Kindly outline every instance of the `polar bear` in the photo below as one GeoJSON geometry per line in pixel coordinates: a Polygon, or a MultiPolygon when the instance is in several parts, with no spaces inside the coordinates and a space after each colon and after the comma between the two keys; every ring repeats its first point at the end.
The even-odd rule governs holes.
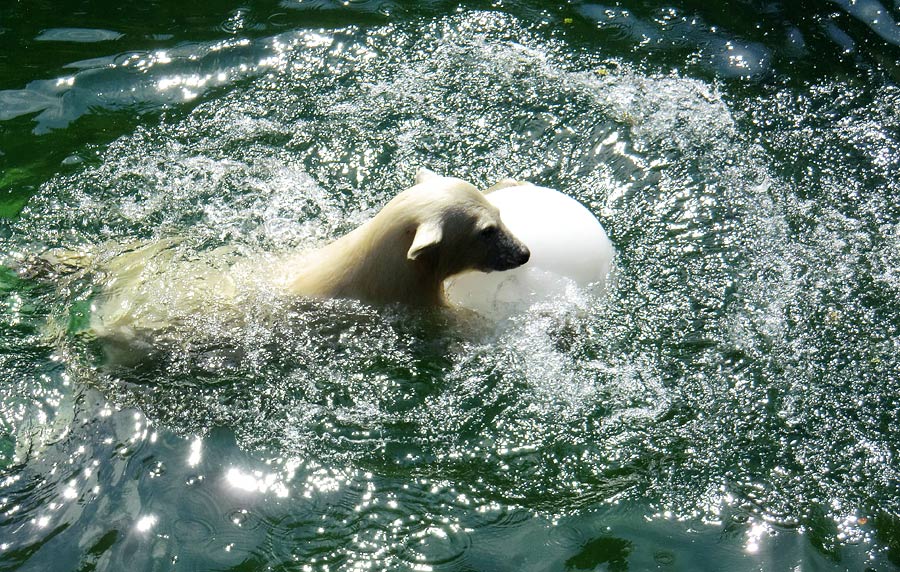
{"type": "Polygon", "coordinates": [[[446,305],[443,283],[447,278],[470,270],[503,271],[523,265],[530,259],[529,249],[511,233],[501,220],[499,212],[473,185],[459,179],[439,176],[426,169],[420,169],[416,178],[416,185],[395,197],[372,219],[345,236],[317,251],[286,260],[278,273],[285,292],[295,296],[352,298],[374,303],[400,303],[423,306],[446,305]]]}
{"type": "Polygon", "coordinates": [[[530,256],[529,248],[514,236],[504,224],[496,207],[474,186],[458,178],[440,176],[426,169],[419,169],[414,186],[398,194],[375,216],[352,232],[315,251],[277,256],[267,255],[251,260],[225,248],[200,257],[180,254],[175,240],[143,245],[113,257],[101,264],[102,288],[91,310],[90,331],[105,342],[134,349],[135,344],[153,344],[155,339],[170,337],[184,322],[201,323],[207,317],[217,323],[239,328],[249,320],[241,306],[262,295],[280,298],[349,298],[376,304],[397,303],[414,306],[431,307],[448,305],[443,286],[446,278],[469,271],[504,271],[526,264],[530,256]]]}

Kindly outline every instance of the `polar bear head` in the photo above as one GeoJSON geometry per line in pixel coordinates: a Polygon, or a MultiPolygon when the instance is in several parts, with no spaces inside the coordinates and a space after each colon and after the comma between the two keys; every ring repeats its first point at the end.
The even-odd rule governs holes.
{"type": "Polygon", "coordinates": [[[440,176],[426,169],[419,169],[416,178],[416,185],[404,193],[403,210],[410,214],[413,223],[408,232],[413,236],[406,257],[411,261],[431,265],[440,279],[471,270],[486,272],[508,270],[525,264],[530,258],[529,248],[513,235],[502,221],[499,212],[476,187],[460,179],[440,176]]]}

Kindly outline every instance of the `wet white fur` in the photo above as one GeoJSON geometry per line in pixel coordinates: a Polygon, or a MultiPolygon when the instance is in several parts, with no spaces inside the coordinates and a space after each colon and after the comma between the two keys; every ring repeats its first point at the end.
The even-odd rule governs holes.
{"type": "Polygon", "coordinates": [[[421,306],[445,305],[444,279],[472,269],[486,269],[491,263],[478,243],[480,231],[492,226],[508,234],[500,219],[498,210],[472,185],[459,179],[439,176],[424,169],[417,174],[415,185],[397,195],[375,217],[341,238],[315,251],[277,256],[265,254],[252,261],[224,249],[204,256],[187,258],[179,254],[172,241],[141,246],[104,263],[102,269],[106,277],[103,292],[92,310],[91,329],[99,337],[126,345],[151,333],[162,335],[186,322],[194,323],[209,315],[217,324],[240,328],[249,319],[242,307],[258,296],[351,298],[373,303],[399,303],[421,306]]]}

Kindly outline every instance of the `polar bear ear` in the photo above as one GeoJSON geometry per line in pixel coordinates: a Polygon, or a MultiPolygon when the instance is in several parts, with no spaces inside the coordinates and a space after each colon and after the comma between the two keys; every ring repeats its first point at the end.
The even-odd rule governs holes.
{"type": "Polygon", "coordinates": [[[520,186],[526,184],[525,182],[515,180],[515,179],[507,177],[507,178],[502,179],[490,187],[484,190],[484,194],[488,194],[494,191],[510,187],[516,186],[520,186]]]}
{"type": "Polygon", "coordinates": [[[409,260],[417,260],[422,253],[435,246],[441,242],[443,233],[440,224],[433,221],[421,223],[417,228],[415,236],[408,251],[407,256],[409,260]]]}
{"type": "Polygon", "coordinates": [[[415,180],[415,184],[420,184],[434,178],[441,178],[436,173],[424,167],[420,167],[416,174],[415,180]]]}

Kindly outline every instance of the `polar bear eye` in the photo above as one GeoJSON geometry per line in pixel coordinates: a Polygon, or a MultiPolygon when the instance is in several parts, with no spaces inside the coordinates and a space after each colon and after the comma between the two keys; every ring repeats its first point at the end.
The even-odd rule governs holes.
{"type": "Polygon", "coordinates": [[[480,230],[480,235],[484,238],[491,238],[495,236],[498,232],[498,227],[492,224],[480,230]]]}

